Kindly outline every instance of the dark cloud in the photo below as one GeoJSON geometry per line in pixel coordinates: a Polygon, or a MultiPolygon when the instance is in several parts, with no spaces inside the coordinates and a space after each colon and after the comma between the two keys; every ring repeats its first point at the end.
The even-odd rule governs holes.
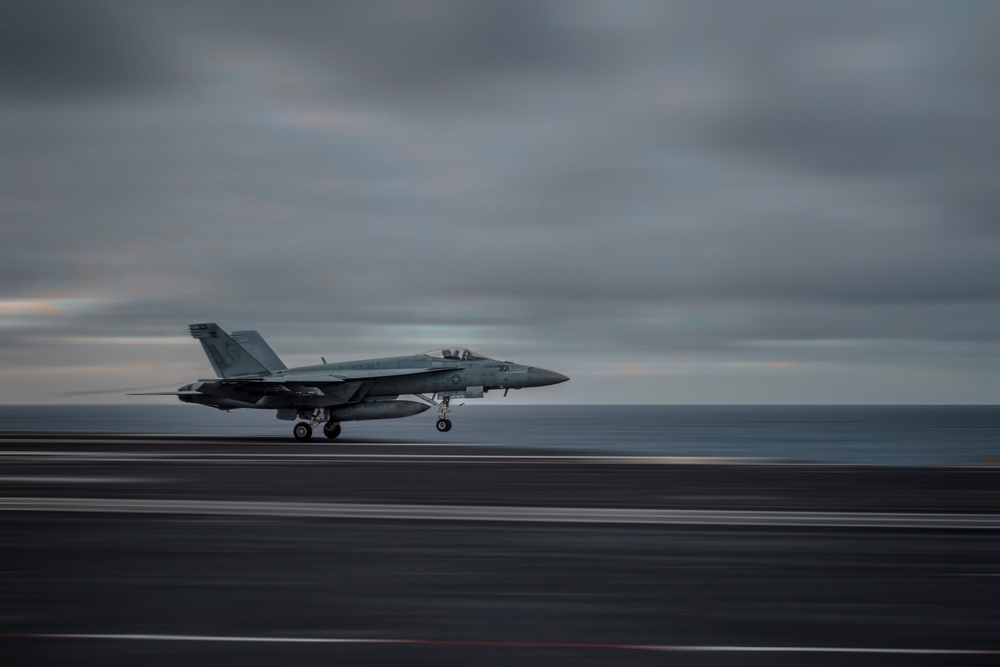
{"type": "Polygon", "coordinates": [[[5,0],[0,6],[0,87],[8,101],[14,96],[35,99],[121,95],[150,90],[170,80],[170,69],[152,48],[131,16],[133,8],[130,3],[94,1],[90,2],[75,2],[71,0],[5,0]]]}
{"type": "Polygon", "coordinates": [[[565,15],[573,12],[572,5],[524,0],[499,3],[470,3],[441,0],[332,3],[306,0],[276,6],[270,2],[222,2],[203,9],[201,2],[191,9],[208,18],[209,25],[235,42],[241,40],[271,50],[299,64],[316,76],[314,94],[343,96],[368,103],[409,105],[411,111],[430,106],[436,113],[478,113],[490,115],[516,106],[519,100],[506,98],[515,82],[530,80],[549,82],[576,76],[592,77],[625,65],[616,54],[619,46],[597,27],[566,24],[565,15]]]}

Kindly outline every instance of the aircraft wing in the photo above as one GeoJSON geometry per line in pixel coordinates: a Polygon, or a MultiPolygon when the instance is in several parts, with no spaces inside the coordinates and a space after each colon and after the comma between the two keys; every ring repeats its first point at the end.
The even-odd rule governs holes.
{"type": "Polygon", "coordinates": [[[444,371],[455,371],[456,367],[443,368],[442,366],[437,368],[388,369],[351,370],[347,371],[338,370],[332,373],[345,380],[373,379],[429,373],[438,373],[444,371]]]}
{"type": "Polygon", "coordinates": [[[437,368],[375,369],[356,370],[352,369],[337,369],[318,371],[293,371],[280,373],[252,380],[256,382],[275,383],[292,382],[300,384],[342,382],[361,380],[370,380],[395,377],[400,376],[460,370],[455,367],[437,368]]]}
{"type": "MultiPolygon", "coordinates": [[[[298,371],[278,371],[270,375],[199,380],[203,384],[220,388],[229,388],[224,391],[248,392],[254,396],[278,396],[292,394],[303,396],[338,396],[351,397],[364,386],[366,381],[418,374],[435,374],[444,371],[453,372],[461,368],[453,366],[447,367],[396,369],[313,369],[298,371]]],[[[183,389],[171,392],[136,393],[127,395],[150,395],[195,396],[203,395],[204,391],[183,389]]],[[[370,383],[364,392],[370,389],[370,383]]]]}

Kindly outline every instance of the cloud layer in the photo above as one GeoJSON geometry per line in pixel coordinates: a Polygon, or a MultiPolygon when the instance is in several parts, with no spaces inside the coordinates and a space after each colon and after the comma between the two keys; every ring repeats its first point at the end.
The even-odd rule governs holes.
{"type": "Polygon", "coordinates": [[[988,2],[282,2],[69,2],[4,2],[0,30],[0,126],[5,130],[0,163],[0,401],[49,401],[61,391],[181,381],[209,372],[197,346],[182,338],[187,322],[213,320],[230,328],[259,328],[290,361],[408,353],[452,341],[566,372],[575,379],[550,400],[632,402],[993,402],[1000,391],[997,333],[1000,322],[1000,46],[1000,7],[988,2]]]}

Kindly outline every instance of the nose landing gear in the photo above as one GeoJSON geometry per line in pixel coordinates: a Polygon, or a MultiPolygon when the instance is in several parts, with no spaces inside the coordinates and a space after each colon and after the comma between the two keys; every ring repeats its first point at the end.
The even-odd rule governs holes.
{"type": "MultiPolygon", "coordinates": [[[[446,417],[451,412],[450,404],[451,396],[447,395],[441,396],[439,402],[422,394],[414,394],[420,399],[438,408],[439,417],[436,423],[436,430],[441,433],[447,432],[452,429],[452,421],[446,417]]],[[[437,398],[437,393],[433,398],[437,398]]]]}
{"type": "Polygon", "coordinates": [[[439,417],[436,423],[436,428],[438,432],[449,432],[452,428],[452,424],[451,420],[447,418],[447,414],[451,412],[450,405],[450,397],[447,396],[442,397],[438,406],[439,417]]]}

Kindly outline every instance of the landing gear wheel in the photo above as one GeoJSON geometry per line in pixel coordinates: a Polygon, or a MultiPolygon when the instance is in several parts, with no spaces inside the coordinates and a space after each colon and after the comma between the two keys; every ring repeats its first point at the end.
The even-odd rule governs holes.
{"type": "Polygon", "coordinates": [[[294,426],[293,431],[294,438],[300,441],[307,441],[311,438],[313,429],[309,423],[305,422],[300,422],[294,426]]]}
{"type": "Polygon", "coordinates": [[[446,432],[450,431],[452,427],[452,423],[449,419],[441,419],[437,420],[436,425],[437,431],[442,432],[446,432]]]}
{"type": "Polygon", "coordinates": [[[341,424],[329,422],[324,425],[323,432],[327,438],[332,440],[337,438],[341,433],[341,424]]]}

